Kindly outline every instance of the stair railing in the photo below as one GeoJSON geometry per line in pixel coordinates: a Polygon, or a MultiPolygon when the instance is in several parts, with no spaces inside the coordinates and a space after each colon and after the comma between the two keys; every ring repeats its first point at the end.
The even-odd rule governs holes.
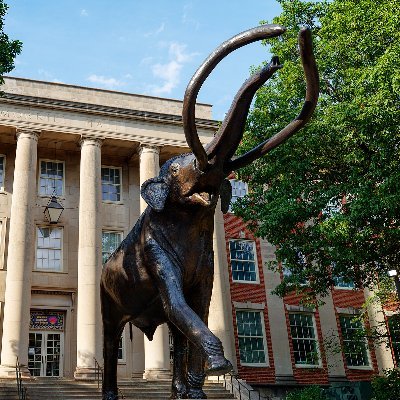
{"type": "Polygon", "coordinates": [[[27,400],[27,390],[25,386],[23,384],[22,379],[21,368],[18,357],[17,356],[16,363],[16,368],[15,366],[16,372],[16,380],[17,386],[18,400],[27,400]]]}
{"type": "MultiPolygon", "coordinates": [[[[221,377],[224,388],[234,395],[237,399],[242,400],[271,400],[271,398],[262,396],[259,391],[249,387],[241,382],[235,375],[231,374],[227,374],[222,376],[221,377]]],[[[218,376],[218,383],[220,383],[220,376],[218,376]]]]}
{"type": "MultiPolygon", "coordinates": [[[[98,391],[103,385],[104,373],[103,368],[99,363],[96,358],[94,358],[95,370],[95,379],[97,382],[98,391]]],[[[117,390],[118,389],[120,399],[124,399],[125,398],[122,392],[118,386],[117,390]]]]}
{"type": "Polygon", "coordinates": [[[97,382],[97,386],[99,390],[100,388],[101,386],[102,388],[103,380],[103,375],[104,375],[102,366],[99,364],[96,358],[94,358],[95,370],[95,379],[97,382]]]}

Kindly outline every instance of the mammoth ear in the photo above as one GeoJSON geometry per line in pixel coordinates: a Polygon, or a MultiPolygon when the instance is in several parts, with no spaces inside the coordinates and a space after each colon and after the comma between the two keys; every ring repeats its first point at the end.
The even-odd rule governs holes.
{"type": "Polygon", "coordinates": [[[223,213],[227,213],[229,209],[230,202],[232,197],[232,187],[230,182],[228,179],[224,179],[220,190],[221,204],[221,209],[223,213]]]}
{"type": "Polygon", "coordinates": [[[141,195],[142,197],[150,207],[156,211],[162,211],[164,207],[169,191],[169,187],[165,181],[157,177],[148,180],[143,183],[141,187],[141,195]]]}

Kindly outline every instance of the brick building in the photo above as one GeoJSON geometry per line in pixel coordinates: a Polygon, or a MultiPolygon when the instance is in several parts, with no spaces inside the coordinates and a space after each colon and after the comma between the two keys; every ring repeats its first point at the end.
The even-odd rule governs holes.
{"type": "MultiPolygon", "coordinates": [[[[0,296],[1,376],[13,376],[17,356],[27,375],[36,376],[85,378],[93,376],[95,358],[101,363],[102,358],[98,287],[102,263],[128,233],[145,207],[139,192],[141,183],[158,173],[160,165],[172,156],[188,151],[182,128],[181,115],[182,102],[174,100],[14,78],[5,78],[4,95],[0,100],[0,296]],[[65,210],[56,224],[50,224],[43,211],[54,194],[65,210]]],[[[218,209],[215,219],[214,251],[215,267],[214,289],[210,310],[209,327],[222,340],[226,354],[241,378],[258,387],[280,393],[280,389],[310,383],[328,384],[333,382],[364,381],[385,368],[393,366],[396,354],[382,346],[375,347],[369,343],[359,349],[351,341],[351,332],[360,328],[352,317],[364,304],[365,294],[338,280],[324,306],[317,309],[304,309],[295,295],[281,299],[271,293],[282,277],[266,268],[264,263],[274,257],[274,249],[267,242],[254,238],[239,218],[230,212],[224,216],[218,209]],[[346,342],[352,351],[329,353],[324,343],[346,342]]],[[[170,375],[170,348],[168,330],[163,326],[157,330],[153,342],[148,342],[139,330],[134,329],[132,342],[126,329],[120,341],[118,373],[120,377],[149,378],[165,377],[170,375]]],[[[212,137],[219,124],[211,118],[211,106],[198,103],[196,113],[200,140],[206,144],[212,137]]],[[[233,180],[234,197],[241,196],[246,192],[246,184],[233,180]]],[[[378,318],[370,309],[371,324],[378,318]]]]}

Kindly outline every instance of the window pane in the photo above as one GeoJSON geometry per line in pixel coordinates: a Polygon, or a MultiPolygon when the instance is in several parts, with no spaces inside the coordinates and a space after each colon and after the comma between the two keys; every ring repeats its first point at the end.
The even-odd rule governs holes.
{"type": "Polygon", "coordinates": [[[264,346],[264,336],[262,331],[261,318],[261,312],[257,311],[237,311],[236,315],[238,338],[239,345],[240,359],[242,363],[255,364],[265,364],[266,360],[264,346]]]}
{"type": "Polygon", "coordinates": [[[37,227],[37,232],[36,264],[36,270],[62,271],[62,228],[58,227],[37,227]]]}
{"type": "Polygon", "coordinates": [[[102,260],[103,264],[105,263],[112,254],[117,249],[120,244],[122,240],[122,233],[120,232],[108,231],[103,231],[102,236],[102,260]]]}
{"type": "Polygon", "coordinates": [[[228,212],[232,212],[232,205],[236,202],[238,198],[242,198],[246,195],[248,191],[247,184],[239,180],[234,179],[230,180],[230,181],[232,188],[232,196],[231,201],[228,212]]]}
{"type": "Polygon", "coordinates": [[[230,258],[231,262],[232,274],[233,281],[257,281],[257,268],[255,256],[255,244],[253,241],[239,240],[229,240],[230,252],[230,258]]]}
{"type": "Polygon", "coordinates": [[[400,363],[400,315],[394,315],[390,317],[388,317],[388,325],[391,345],[394,358],[396,363],[396,367],[399,367],[400,363]]]}
{"type": "Polygon", "coordinates": [[[4,187],[4,176],[5,162],[5,158],[4,156],[0,156],[0,188],[3,187],[4,187]]]}
{"type": "Polygon", "coordinates": [[[63,184],[64,174],[64,165],[62,162],[50,161],[46,161],[42,160],[40,166],[39,189],[39,194],[50,196],[54,194],[57,196],[62,196],[64,183],[63,184]]]}
{"type": "Polygon", "coordinates": [[[361,321],[350,315],[340,315],[340,321],[342,336],[345,357],[348,366],[369,366],[368,352],[367,347],[366,339],[364,335],[363,328],[361,321]]]}
{"type": "Polygon", "coordinates": [[[312,314],[302,313],[289,313],[290,328],[294,353],[295,363],[305,365],[319,365],[319,358],[317,342],[315,335],[314,323],[312,314]]]}
{"type": "Polygon", "coordinates": [[[121,179],[120,177],[121,173],[120,168],[110,167],[102,167],[101,177],[102,181],[102,201],[113,201],[115,202],[120,201],[121,193],[121,179]]]}

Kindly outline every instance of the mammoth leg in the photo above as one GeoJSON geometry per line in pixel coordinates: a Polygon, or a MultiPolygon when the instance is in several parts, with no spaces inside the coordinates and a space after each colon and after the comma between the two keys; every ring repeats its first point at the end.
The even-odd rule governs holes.
{"type": "Polygon", "coordinates": [[[183,294],[182,283],[182,275],[180,269],[175,264],[171,262],[168,256],[165,252],[154,239],[149,239],[145,250],[149,261],[149,267],[152,275],[158,288],[165,312],[169,321],[175,325],[197,348],[204,356],[206,360],[206,373],[224,374],[232,369],[231,363],[225,359],[221,342],[208,328],[201,318],[187,304],[183,294]]]}
{"type": "Polygon", "coordinates": [[[113,305],[112,299],[106,294],[105,290],[101,286],[101,299],[103,328],[103,344],[104,366],[104,373],[102,391],[102,400],[118,400],[117,375],[118,349],[119,341],[122,331],[124,325],[123,316],[118,313],[117,309],[113,305]]]}
{"type": "Polygon", "coordinates": [[[187,360],[187,339],[174,325],[170,323],[169,328],[173,336],[173,346],[174,351],[173,368],[173,374],[171,394],[171,399],[183,399],[187,398],[187,384],[186,380],[187,360]]]}

